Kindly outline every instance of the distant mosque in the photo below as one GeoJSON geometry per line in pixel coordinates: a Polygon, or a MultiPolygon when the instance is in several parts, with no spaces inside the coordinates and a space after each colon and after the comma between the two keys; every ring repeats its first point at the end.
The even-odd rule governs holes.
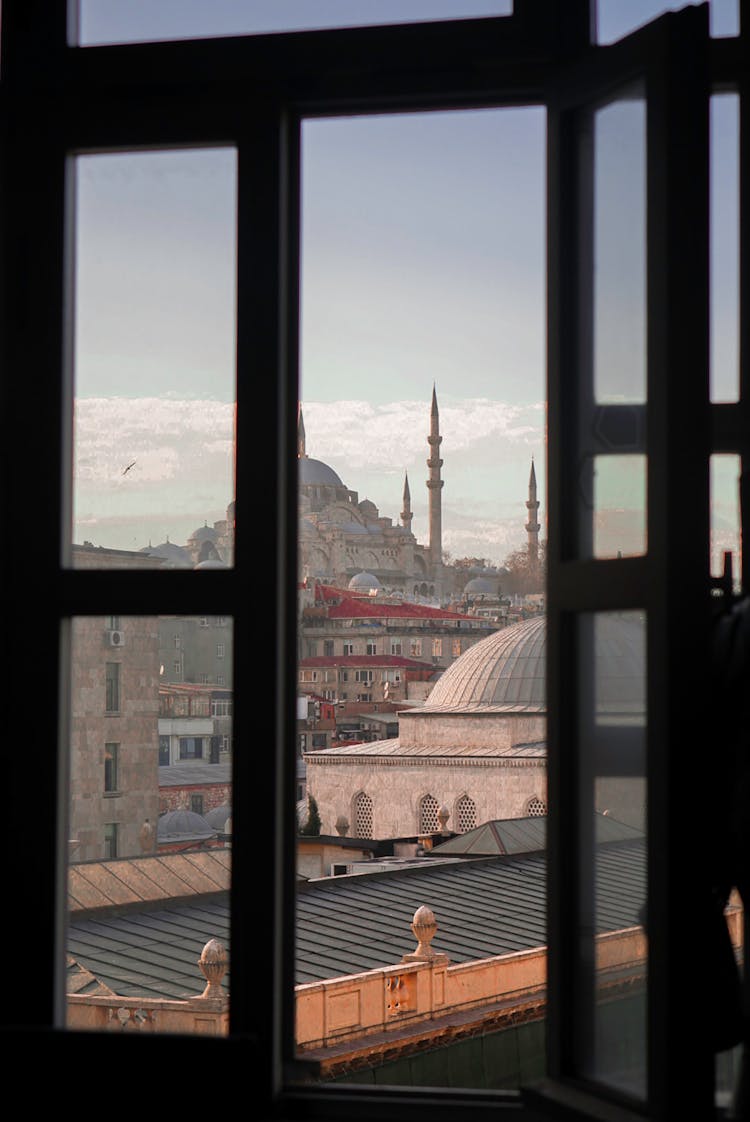
{"type": "MultiPolygon", "coordinates": [[[[501,569],[460,569],[444,563],[442,541],[442,458],[437,395],[433,386],[428,437],[428,545],[420,544],[411,530],[412,510],[408,476],[405,472],[400,522],[381,516],[375,504],[367,499],[360,501],[357,492],[349,489],[330,466],[308,455],[302,409],[298,412],[298,577],[301,584],[317,582],[338,587],[400,595],[408,599],[444,604],[469,595],[475,608],[483,601],[493,602],[500,599],[500,583],[507,574],[501,569]]],[[[157,558],[167,568],[204,568],[232,566],[234,558],[235,502],[228,505],[225,519],[196,528],[183,546],[167,539],[155,545],[150,542],[139,553],[157,558]]],[[[532,569],[540,566],[537,484],[533,459],[528,488],[526,533],[528,563],[532,569]]]]}
{"type": "MultiPolygon", "coordinates": [[[[418,543],[411,529],[412,515],[408,474],[405,474],[400,525],[380,515],[378,508],[369,499],[359,500],[357,492],[350,490],[331,467],[307,454],[305,430],[301,407],[298,419],[298,475],[299,521],[298,575],[301,583],[316,581],[342,588],[368,585],[373,592],[399,593],[410,599],[427,599],[441,604],[456,597],[456,575],[463,575],[464,583],[469,574],[457,574],[455,567],[444,564],[442,542],[442,459],[439,454],[441,441],[436,391],[433,386],[428,437],[429,456],[426,462],[429,472],[426,482],[429,504],[428,545],[418,543]]],[[[532,462],[529,486],[527,533],[529,561],[535,565],[539,564],[539,529],[535,470],[532,462]]]]}
{"type": "Polygon", "coordinates": [[[198,568],[231,567],[234,559],[235,503],[231,502],[227,508],[225,518],[215,522],[210,527],[207,522],[193,531],[183,546],[171,541],[167,535],[165,542],[154,545],[150,543],[139,551],[143,555],[159,558],[165,568],[198,568]]]}

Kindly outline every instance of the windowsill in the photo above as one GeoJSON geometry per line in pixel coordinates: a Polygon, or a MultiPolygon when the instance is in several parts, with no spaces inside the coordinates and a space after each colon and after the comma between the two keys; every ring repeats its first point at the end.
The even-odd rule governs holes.
{"type": "Polygon", "coordinates": [[[116,798],[122,796],[123,792],[119,790],[113,791],[106,791],[102,794],[104,798],[116,798]]]}

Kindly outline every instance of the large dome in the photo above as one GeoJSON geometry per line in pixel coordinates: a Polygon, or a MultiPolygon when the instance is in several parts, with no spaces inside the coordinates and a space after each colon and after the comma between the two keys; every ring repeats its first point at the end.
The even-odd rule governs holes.
{"type": "Polygon", "coordinates": [[[336,472],[329,466],[321,461],[307,457],[298,458],[299,481],[300,485],[325,485],[339,487],[344,486],[336,472]]]}
{"type": "MultiPolygon", "coordinates": [[[[510,707],[539,712],[546,710],[546,621],[543,615],[500,630],[469,648],[439,679],[426,701],[426,710],[491,709],[510,707]]],[[[645,623],[635,614],[604,613],[596,617],[594,673],[597,709],[599,713],[641,715],[645,712],[645,623]]]]}

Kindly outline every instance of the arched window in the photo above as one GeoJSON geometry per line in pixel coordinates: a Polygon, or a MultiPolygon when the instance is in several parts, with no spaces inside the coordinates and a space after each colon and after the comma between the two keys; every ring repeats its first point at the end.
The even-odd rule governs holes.
{"type": "Polygon", "coordinates": [[[437,799],[432,794],[427,794],[420,799],[419,810],[419,834],[430,834],[435,832],[439,829],[439,824],[437,815],[439,807],[437,799]]]}
{"type": "Polygon", "coordinates": [[[547,816],[547,807],[545,802],[536,795],[527,802],[526,812],[527,816],[538,817],[547,816]]]}
{"type": "Polygon", "coordinates": [[[355,796],[353,803],[353,836],[363,838],[371,838],[373,834],[373,801],[371,797],[362,791],[355,796]]]}
{"type": "Polygon", "coordinates": [[[475,828],[477,824],[476,803],[467,795],[463,795],[456,801],[455,815],[456,829],[458,833],[465,833],[475,828]]]}

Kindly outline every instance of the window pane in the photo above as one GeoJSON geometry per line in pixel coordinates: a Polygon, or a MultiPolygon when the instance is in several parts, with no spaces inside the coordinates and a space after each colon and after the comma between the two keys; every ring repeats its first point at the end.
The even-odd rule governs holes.
{"type": "Polygon", "coordinates": [[[594,119],[594,387],[597,402],[644,402],[646,395],[646,257],[645,192],[646,126],[645,103],[640,95],[621,98],[597,110],[594,119]]]}
{"type": "Polygon", "coordinates": [[[735,94],[713,95],[710,100],[710,330],[711,340],[710,371],[711,401],[737,401],[739,394],[739,97],[735,94]]]}
{"type": "MultiPolygon", "coordinates": [[[[115,643],[110,617],[77,617],[71,622],[69,772],[69,813],[67,1025],[74,1029],[225,1034],[228,1028],[230,847],[232,828],[232,687],[217,685],[216,639],[221,638],[230,653],[233,627],[227,617],[201,617],[162,617],[119,616],[115,643]],[[182,659],[178,676],[165,656],[172,650],[175,632],[180,635],[182,659]],[[206,963],[204,952],[218,962],[206,963]]],[[[221,659],[223,674],[231,674],[230,658],[221,659]]]]}
{"type": "Polygon", "coordinates": [[[647,381],[646,340],[646,121],[641,86],[624,89],[615,99],[591,111],[582,111],[579,120],[579,291],[581,314],[577,325],[581,380],[578,402],[578,478],[574,497],[578,505],[580,556],[602,558],[638,555],[646,552],[647,500],[647,462],[645,453],[647,381]]]}
{"type": "Polygon", "coordinates": [[[645,554],[646,547],[646,457],[639,455],[596,456],[594,467],[594,556],[598,558],[608,558],[645,554]]]}
{"type": "Polygon", "coordinates": [[[175,4],[167,0],[131,0],[124,6],[120,0],[80,0],[79,41],[81,45],[167,40],[369,25],[394,24],[416,21],[510,15],[513,9],[512,0],[316,0],[214,0],[209,4],[195,2],[175,4]]]}
{"type": "Polygon", "coordinates": [[[545,115],[539,108],[307,121],[303,126],[301,409],[299,451],[298,869],[296,990],[297,1044],[301,1057],[320,1060],[323,1081],[515,1088],[544,1074],[544,1020],[537,1003],[546,965],[544,854],[547,796],[544,668],[545,414],[545,115]],[[445,1051],[449,1019],[470,1004],[463,1044],[445,1051]],[[487,1033],[487,1016],[503,1001],[512,1012],[487,1033]],[[521,950],[527,973],[522,993],[514,972],[521,950]],[[389,1043],[387,1053],[374,1038],[382,1029],[389,1043]],[[426,994],[443,994],[428,1010],[426,994]]]}
{"type": "Polygon", "coordinates": [[[646,615],[634,612],[600,612],[580,616],[578,631],[580,782],[579,882],[580,886],[579,954],[575,964],[577,979],[576,1053],[580,1074],[643,1098],[646,1091],[646,997],[647,947],[641,924],[646,897],[646,615]],[[611,913],[615,894],[630,913],[630,921],[614,934],[611,913]]]}
{"type": "MultiPolygon", "coordinates": [[[[642,26],[663,13],[689,6],[690,0],[596,0],[597,40],[602,45],[613,42],[642,26]]],[[[710,0],[709,23],[711,35],[717,37],[736,36],[739,32],[739,0],[710,0]]],[[[702,0],[692,0],[696,4],[702,0]]]]}
{"type": "Polygon", "coordinates": [[[219,149],[78,156],[75,161],[75,356],[73,539],[74,567],[189,567],[233,564],[234,516],[235,304],[235,151],[219,149]]]}
{"type": "Polygon", "coordinates": [[[732,589],[736,594],[740,591],[741,575],[740,490],[740,457],[736,455],[712,455],[710,463],[711,555],[711,576],[717,578],[731,571],[732,589]]]}

